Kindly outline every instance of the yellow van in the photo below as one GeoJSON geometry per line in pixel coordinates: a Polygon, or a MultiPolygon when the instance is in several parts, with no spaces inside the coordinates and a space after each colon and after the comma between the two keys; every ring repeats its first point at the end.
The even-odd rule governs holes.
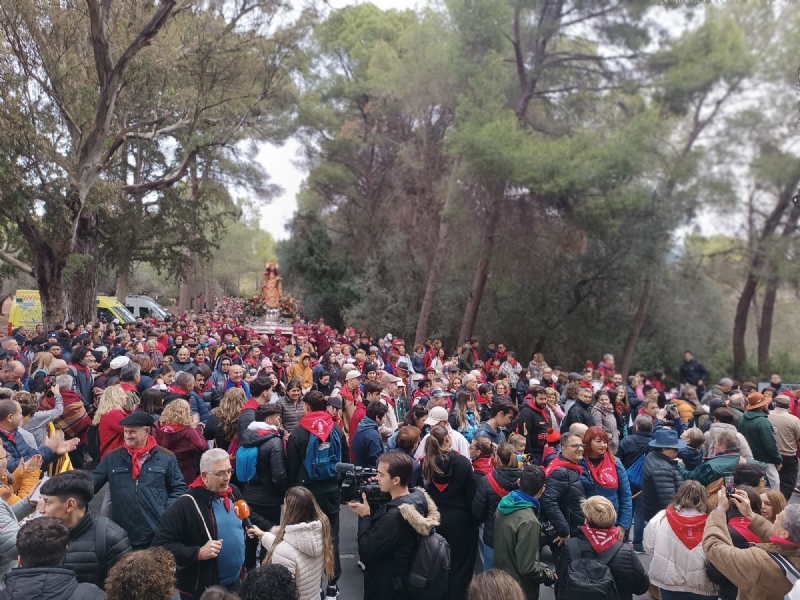
{"type": "MultiPolygon", "coordinates": [[[[13,329],[21,325],[25,325],[31,328],[42,323],[42,308],[38,290],[17,290],[10,310],[8,328],[9,336],[13,329]]],[[[107,322],[112,322],[115,318],[122,324],[135,322],[134,316],[114,297],[97,295],[96,299],[97,317],[107,322]]]]}

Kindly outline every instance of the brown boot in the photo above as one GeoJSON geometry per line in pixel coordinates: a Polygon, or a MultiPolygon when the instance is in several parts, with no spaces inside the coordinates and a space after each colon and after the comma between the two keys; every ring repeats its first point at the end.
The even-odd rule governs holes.
{"type": "Polygon", "coordinates": [[[661,596],[660,589],[652,584],[651,585],[650,583],[648,592],[651,597],[656,599],[657,600],[661,600],[661,596]]]}

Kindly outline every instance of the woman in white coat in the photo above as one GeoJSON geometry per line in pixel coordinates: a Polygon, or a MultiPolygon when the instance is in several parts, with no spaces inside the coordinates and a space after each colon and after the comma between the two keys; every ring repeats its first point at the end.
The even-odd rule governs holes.
{"type": "Polygon", "coordinates": [[[645,529],[643,543],[645,551],[653,557],[649,570],[650,584],[660,588],[661,600],[704,600],[717,597],[718,588],[707,576],[708,560],[702,548],[703,533],[710,508],[704,489],[697,481],[687,480],[681,485],[672,502],[666,509],[659,512],[649,521],[645,529]]]}
{"type": "Polygon", "coordinates": [[[255,527],[249,531],[261,538],[261,543],[268,552],[263,564],[282,564],[293,574],[299,593],[299,600],[320,600],[320,584],[323,572],[330,581],[334,574],[334,553],[329,521],[318,505],[313,496],[306,488],[298,486],[288,490],[285,497],[283,518],[279,527],[272,529],[278,533],[264,532],[255,527]]]}

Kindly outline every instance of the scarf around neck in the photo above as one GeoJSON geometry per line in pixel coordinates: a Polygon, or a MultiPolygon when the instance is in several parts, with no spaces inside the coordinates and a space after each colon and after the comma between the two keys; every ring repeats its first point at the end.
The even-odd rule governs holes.
{"type": "Polygon", "coordinates": [[[548,478],[553,472],[559,468],[566,468],[571,469],[577,471],[581,476],[584,470],[577,464],[566,460],[559,454],[547,467],[544,472],[548,478]]]}
{"type": "Polygon", "coordinates": [[[618,529],[615,525],[607,529],[592,528],[586,525],[579,527],[591,545],[594,551],[599,554],[611,548],[618,539],[618,529]]]}
{"type": "Polygon", "coordinates": [[[674,510],[670,504],[666,510],[666,516],[669,524],[672,530],[681,542],[688,550],[692,550],[702,542],[703,534],[708,515],[703,514],[692,516],[682,515],[674,510]]]}
{"type": "Polygon", "coordinates": [[[595,466],[590,458],[587,457],[586,461],[588,469],[593,479],[599,486],[610,489],[616,489],[618,486],[618,478],[616,466],[616,462],[613,456],[610,452],[606,451],[601,458],[600,462],[595,466]]]}
{"type": "Polygon", "coordinates": [[[139,478],[141,467],[139,460],[142,456],[144,456],[157,446],[156,441],[154,437],[150,435],[147,436],[147,441],[144,447],[140,449],[132,449],[126,442],[124,446],[131,456],[132,466],[132,478],[135,480],[139,478]]]}
{"type": "MultiPolygon", "coordinates": [[[[232,492],[232,487],[231,489],[230,484],[225,491],[220,493],[215,493],[216,497],[221,498],[223,501],[226,511],[230,512],[231,507],[231,503],[230,496],[232,492]]],[[[189,489],[196,488],[207,488],[202,479],[199,475],[188,487],[189,489]]]]}

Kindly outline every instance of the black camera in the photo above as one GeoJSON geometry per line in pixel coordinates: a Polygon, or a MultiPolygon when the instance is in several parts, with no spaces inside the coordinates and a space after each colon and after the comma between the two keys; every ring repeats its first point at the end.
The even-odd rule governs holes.
{"type": "Polygon", "coordinates": [[[367,503],[373,512],[388,502],[392,498],[389,494],[381,491],[378,482],[374,480],[377,476],[377,470],[364,468],[347,463],[337,463],[336,470],[339,474],[340,504],[345,504],[349,502],[362,502],[362,494],[366,495],[367,503]]]}

